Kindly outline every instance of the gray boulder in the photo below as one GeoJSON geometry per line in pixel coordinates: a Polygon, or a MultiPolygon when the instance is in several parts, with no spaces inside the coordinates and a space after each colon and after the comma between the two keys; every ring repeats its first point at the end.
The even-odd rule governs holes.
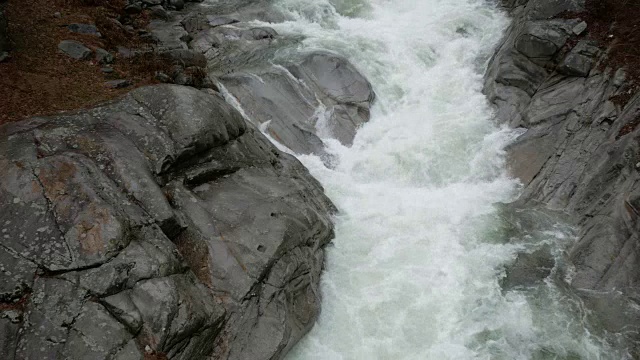
{"type": "Polygon", "coordinates": [[[100,37],[101,35],[96,26],[92,24],[73,23],[73,24],[68,25],[67,27],[70,31],[75,33],[86,34],[95,36],[100,37]]]}
{"type": "Polygon", "coordinates": [[[59,43],[58,47],[59,51],[72,58],[78,60],[83,60],[88,58],[92,53],[92,51],[80,42],[73,40],[64,40],[59,43]]]}
{"type": "Polygon", "coordinates": [[[515,49],[524,55],[531,59],[542,58],[551,58],[566,42],[573,28],[564,21],[557,21],[544,20],[542,21],[533,21],[527,22],[515,41],[515,49]]]}
{"type": "Polygon", "coordinates": [[[323,248],[333,236],[330,214],[335,210],[318,183],[296,159],[280,152],[222,99],[192,88],[168,85],[139,88],[119,100],[93,109],[47,118],[35,118],[0,127],[0,161],[6,174],[0,178],[0,222],[4,241],[0,254],[0,350],[7,359],[67,358],[72,359],[142,359],[143,354],[172,359],[269,359],[281,357],[312,325],[319,311],[319,276],[323,261],[323,248]]]}
{"type": "Polygon", "coordinates": [[[346,145],[351,145],[358,127],[369,120],[369,110],[376,96],[370,84],[344,57],[324,52],[317,52],[306,55],[301,62],[288,64],[286,68],[275,67],[257,74],[234,74],[221,76],[220,80],[231,93],[239,100],[250,119],[262,125],[272,137],[296,152],[303,154],[312,153],[323,154],[322,136],[335,138],[346,145]]]}

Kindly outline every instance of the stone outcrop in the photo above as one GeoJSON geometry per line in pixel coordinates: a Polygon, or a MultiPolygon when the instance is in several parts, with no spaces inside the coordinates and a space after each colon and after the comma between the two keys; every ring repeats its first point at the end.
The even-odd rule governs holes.
{"type": "Polygon", "coordinates": [[[136,89],[117,102],[73,114],[33,119],[0,127],[0,161],[5,175],[0,178],[0,229],[3,239],[0,249],[0,351],[5,359],[143,359],[144,354],[173,359],[277,359],[311,327],[319,310],[318,282],[323,260],[323,247],[332,239],[331,213],[335,210],[320,186],[296,159],[278,150],[222,98],[191,88],[174,85],[159,85],[136,89]]]}
{"type": "Polygon", "coordinates": [[[640,132],[637,128],[640,117],[640,96],[636,95],[623,105],[614,100],[626,95],[624,71],[607,68],[606,51],[587,39],[582,19],[566,19],[556,16],[563,12],[580,12],[585,2],[570,0],[531,0],[508,3],[514,20],[488,67],[485,86],[486,95],[496,107],[498,120],[511,126],[526,128],[526,132],[507,149],[510,171],[522,181],[524,188],[519,204],[542,204],[548,208],[570,213],[579,229],[576,242],[569,250],[568,259],[573,268],[567,274],[571,285],[600,317],[608,331],[632,333],[638,329],[639,316],[635,304],[640,286],[640,248],[638,244],[640,205],[638,188],[640,163],[640,132]]]}

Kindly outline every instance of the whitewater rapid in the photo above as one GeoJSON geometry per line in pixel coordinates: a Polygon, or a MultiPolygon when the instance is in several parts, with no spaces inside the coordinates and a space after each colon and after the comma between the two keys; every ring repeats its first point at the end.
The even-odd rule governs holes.
{"type": "MultiPolygon", "coordinates": [[[[329,50],[347,56],[372,83],[378,96],[370,121],[360,129],[351,148],[343,147],[320,127],[328,153],[333,155],[331,164],[315,156],[297,156],[321,183],[340,211],[335,218],[336,236],[328,251],[322,282],[322,313],[313,330],[287,355],[289,360],[332,359],[621,359],[625,355],[614,351],[589,329],[580,302],[562,292],[550,281],[532,289],[503,291],[499,283],[505,274],[504,266],[531,243],[531,234],[511,234],[507,240],[499,204],[513,201],[518,195],[518,183],[506,174],[503,148],[521,134],[518,130],[499,128],[492,122],[492,111],[481,91],[484,68],[508,23],[507,17],[492,4],[481,0],[275,0],[275,5],[293,20],[271,25],[281,35],[304,37],[296,51],[329,50]]],[[[550,221],[534,240],[552,244],[557,254],[573,236],[571,228],[550,221]]],[[[280,53],[282,62],[288,57],[287,51],[280,53]]]]}

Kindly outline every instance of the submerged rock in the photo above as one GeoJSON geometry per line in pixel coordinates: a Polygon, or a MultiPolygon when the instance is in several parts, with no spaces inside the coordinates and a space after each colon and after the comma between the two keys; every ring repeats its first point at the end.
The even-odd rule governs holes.
{"type": "Polygon", "coordinates": [[[544,245],[539,249],[529,252],[525,252],[518,254],[514,262],[506,267],[506,277],[502,279],[501,286],[506,290],[519,287],[529,287],[540,283],[551,274],[551,272],[555,265],[555,261],[552,255],[550,246],[544,245]]]}

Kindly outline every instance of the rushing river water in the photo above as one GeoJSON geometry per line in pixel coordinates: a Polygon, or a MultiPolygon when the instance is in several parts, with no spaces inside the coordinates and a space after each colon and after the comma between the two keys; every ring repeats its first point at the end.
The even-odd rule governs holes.
{"type": "Polygon", "coordinates": [[[324,139],[329,153],[336,156],[331,168],[314,156],[298,157],[322,183],[339,210],[336,220],[336,237],[327,252],[326,268],[322,279],[323,309],[316,326],[287,357],[293,359],[620,359],[625,355],[614,351],[589,329],[579,301],[559,290],[552,280],[530,289],[502,291],[500,283],[506,265],[535,240],[560,247],[573,237],[569,228],[548,220],[536,234],[508,231],[498,203],[511,201],[518,195],[518,183],[506,175],[503,148],[518,135],[519,131],[499,128],[492,123],[492,111],[482,93],[482,76],[487,62],[508,23],[507,17],[492,5],[480,0],[275,0],[275,4],[294,20],[272,25],[280,34],[305,37],[299,50],[327,49],[345,55],[371,80],[378,97],[369,122],[359,130],[353,146],[347,149],[331,138],[324,139]]]}

